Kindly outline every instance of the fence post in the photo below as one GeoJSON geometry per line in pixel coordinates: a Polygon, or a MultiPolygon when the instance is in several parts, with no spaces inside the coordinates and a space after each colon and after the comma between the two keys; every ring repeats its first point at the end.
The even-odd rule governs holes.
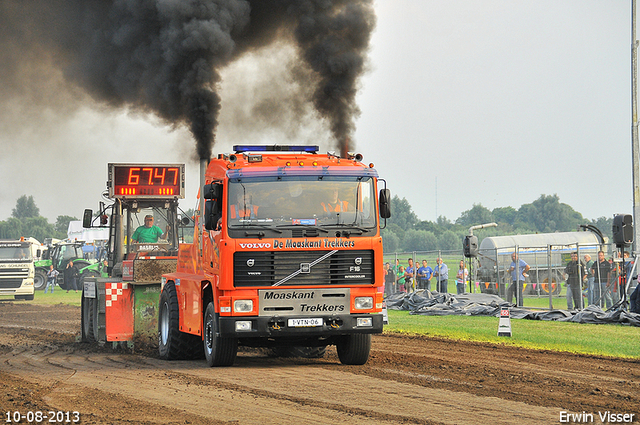
{"type": "Polygon", "coordinates": [[[552,294],[553,292],[552,283],[553,279],[551,261],[551,257],[552,245],[547,245],[547,251],[548,273],[548,281],[547,285],[549,297],[549,309],[553,311],[553,298],[552,294]]]}
{"type": "Polygon", "coordinates": [[[578,262],[577,266],[578,270],[578,276],[579,284],[578,282],[579,290],[579,294],[580,304],[579,308],[580,310],[584,309],[584,305],[582,288],[583,282],[581,271],[581,266],[582,264],[580,258],[580,252],[579,243],[576,243],[576,250],[578,262]]]}

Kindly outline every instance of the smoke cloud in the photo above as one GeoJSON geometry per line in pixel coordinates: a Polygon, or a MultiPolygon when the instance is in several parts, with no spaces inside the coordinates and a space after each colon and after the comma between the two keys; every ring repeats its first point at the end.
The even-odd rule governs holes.
{"type": "MultiPolygon", "coordinates": [[[[275,43],[294,45],[297,61],[285,79],[293,80],[319,115],[327,121],[338,148],[344,153],[354,130],[354,122],[360,112],[355,101],[359,78],[366,69],[366,56],[375,22],[372,0],[31,0],[22,2],[0,0],[0,77],[4,83],[0,88],[3,111],[12,99],[32,100],[65,110],[86,102],[86,96],[109,108],[123,108],[154,114],[171,126],[188,126],[195,140],[198,158],[211,158],[222,101],[220,94],[221,80],[220,71],[244,55],[275,43]]],[[[300,109],[300,99],[289,96],[282,100],[295,103],[291,110],[300,109]]],[[[260,111],[262,120],[271,108],[263,107],[260,111]]]]}

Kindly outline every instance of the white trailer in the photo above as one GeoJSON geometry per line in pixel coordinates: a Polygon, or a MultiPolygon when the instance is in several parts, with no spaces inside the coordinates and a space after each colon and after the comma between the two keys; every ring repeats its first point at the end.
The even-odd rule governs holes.
{"type": "Polygon", "coordinates": [[[600,232],[594,228],[587,231],[501,236],[484,238],[479,246],[478,265],[478,279],[482,292],[504,295],[504,287],[510,283],[512,279],[508,270],[512,261],[511,254],[517,252],[520,259],[524,260],[530,267],[523,290],[525,294],[548,294],[550,281],[553,294],[558,295],[561,289],[559,283],[563,281],[563,272],[572,252],[578,251],[581,259],[588,253],[595,261],[598,252],[606,242],[600,232]]]}

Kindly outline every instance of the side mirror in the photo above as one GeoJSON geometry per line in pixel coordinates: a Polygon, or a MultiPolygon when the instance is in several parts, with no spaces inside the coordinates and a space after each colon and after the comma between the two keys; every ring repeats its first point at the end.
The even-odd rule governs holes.
{"type": "Polygon", "coordinates": [[[381,218],[390,218],[391,214],[390,207],[391,194],[389,189],[381,189],[379,195],[379,213],[381,218]]]}
{"type": "Polygon", "coordinates": [[[222,188],[222,184],[210,183],[212,184],[205,185],[203,188],[203,198],[206,199],[220,199],[221,192],[222,188]]]}
{"type": "Polygon", "coordinates": [[[93,211],[90,209],[86,209],[84,210],[83,219],[83,228],[91,228],[93,215],[93,211]]]}

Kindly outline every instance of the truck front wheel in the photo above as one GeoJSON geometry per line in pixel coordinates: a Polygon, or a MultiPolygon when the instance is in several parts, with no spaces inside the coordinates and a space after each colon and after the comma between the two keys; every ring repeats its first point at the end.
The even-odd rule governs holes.
{"type": "Polygon", "coordinates": [[[45,289],[47,279],[46,272],[45,270],[41,269],[37,269],[35,270],[34,281],[34,289],[37,290],[41,290],[45,289]]]}
{"type": "Polygon", "coordinates": [[[161,358],[166,360],[189,359],[196,359],[202,357],[202,345],[201,338],[197,335],[193,335],[179,331],[179,309],[177,293],[176,289],[173,283],[168,283],[162,291],[160,299],[160,304],[158,326],[158,332],[159,354],[161,358]]]}
{"type": "Polygon", "coordinates": [[[371,334],[353,334],[342,337],[340,341],[336,344],[338,356],[342,364],[349,365],[362,365],[366,363],[369,357],[371,345],[371,334]]]}
{"type": "Polygon", "coordinates": [[[204,319],[204,349],[207,362],[210,367],[217,366],[229,366],[233,365],[237,354],[238,342],[236,338],[222,337],[218,335],[218,321],[214,309],[214,305],[211,301],[206,308],[204,319]]]}

